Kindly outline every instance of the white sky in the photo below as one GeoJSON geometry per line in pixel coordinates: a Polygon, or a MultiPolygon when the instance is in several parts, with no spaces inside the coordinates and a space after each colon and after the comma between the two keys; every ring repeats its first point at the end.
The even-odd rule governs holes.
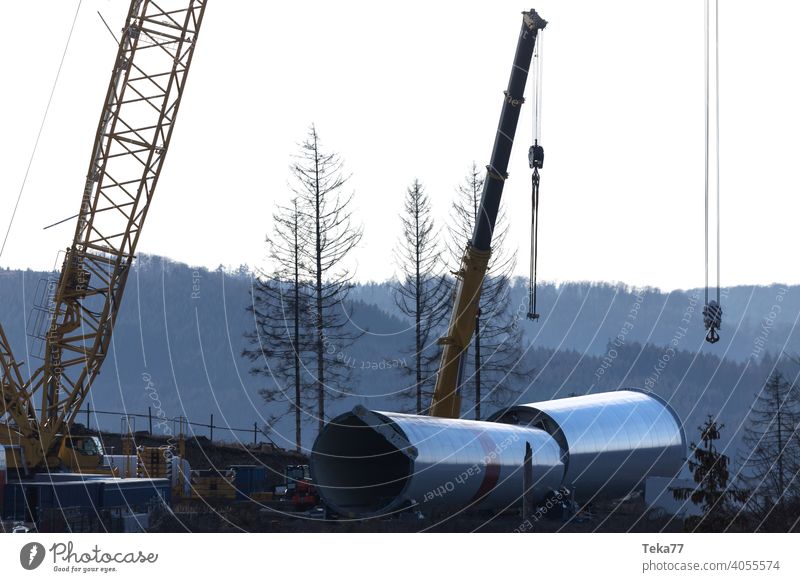
{"type": "MultiPolygon", "coordinates": [[[[327,145],[340,152],[353,176],[357,215],[366,229],[357,255],[359,280],[383,280],[395,272],[391,251],[400,231],[398,216],[406,186],[418,176],[431,194],[440,225],[447,219],[455,188],[474,159],[483,167],[488,161],[525,4],[507,1],[273,2],[210,0],[173,142],[138,250],[201,266],[263,264],[263,240],[275,202],[286,200],[289,157],[313,120],[327,145]]],[[[703,1],[536,1],[536,9],[549,23],[545,35],[543,130],[546,161],[542,174],[540,273],[545,280],[610,280],[675,289],[703,283],[703,1]]],[[[800,90],[796,41],[800,2],[771,0],[753,2],[721,0],[722,284],[800,282],[794,259],[800,199],[795,172],[800,158],[800,90]]],[[[95,12],[99,9],[114,30],[120,29],[129,0],[85,0],[8,246],[0,260],[1,266],[49,268],[73,235],[74,222],[42,232],[43,226],[75,214],[116,47],[95,12]]],[[[38,0],[4,3],[0,29],[0,124],[0,235],[4,234],[32,149],[77,1],[38,0]]],[[[530,181],[526,157],[531,131],[530,98],[522,115],[503,201],[511,223],[511,241],[520,245],[519,274],[527,272],[530,181]]]]}

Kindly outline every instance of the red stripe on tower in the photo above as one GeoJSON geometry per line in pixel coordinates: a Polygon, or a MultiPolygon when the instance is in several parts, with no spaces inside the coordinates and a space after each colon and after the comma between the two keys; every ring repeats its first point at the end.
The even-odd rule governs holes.
{"type": "Polygon", "coordinates": [[[484,459],[483,478],[478,490],[470,501],[470,505],[480,501],[494,489],[499,481],[500,473],[500,465],[496,459],[495,442],[484,432],[480,431],[476,431],[476,438],[480,443],[484,450],[485,455],[484,459]]]}

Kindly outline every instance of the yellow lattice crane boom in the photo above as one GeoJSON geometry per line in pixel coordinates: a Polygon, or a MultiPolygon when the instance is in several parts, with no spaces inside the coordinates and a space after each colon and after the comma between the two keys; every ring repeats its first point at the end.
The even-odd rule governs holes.
{"type": "Polygon", "coordinates": [[[22,455],[16,460],[27,468],[53,468],[77,457],[73,447],[65,453],[65,436],[99,372],[106,355],[136,249],[169,146],[206,6],[208,0],[132,0],[121,36],[92,151],[72,243],[66,251],[58,280],[47,300],[49,324],[43,336],[44,344],[43,363],[25,379],[21,365],[14,357],[6,335],[0,326],[0,367],[4,408],[0,439],[5,445],[18,445],[22,455]]]}

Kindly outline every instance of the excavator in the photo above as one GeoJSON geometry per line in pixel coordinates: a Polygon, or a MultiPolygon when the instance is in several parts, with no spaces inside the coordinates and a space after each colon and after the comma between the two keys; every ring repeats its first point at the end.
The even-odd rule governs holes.
{"type": "Polygon", "coordinates": [[[44,301],[46,326],[32,334],[42,341],[41,363],[27,377],[23,373],[26,363],[16,358],[5,333],[0,325],[0,385],[4,407],[0,419],[0,443],[5,449],[9,472],[20,476],[61,471],[97,475],[114,475],[113,470],[103,465],[104,451],[98,437],[71,435],[71,427],[106,358],[136,249],[166,158],[208,0],[131,0],[100,116],[81,198],[74,236],[63,257],[57,282],[50,286],[44,301]]]}
{"type": "MultiPolygon", "coordinates": [[[[534,10],[523,12],[523,20],[508,86],[504,94],[502,109],[489,165],[487,166],[483,189],[471,240],[467,243],[456,277],[454,304],[446,335],[439,340],[443,350],[429,414],[436,417],[459,418],[461,410],[461,388],[466,359],[466,352],[473,334],[480,301],[481,290],[491,256],[491,244],[505,182],[508,177],[507,168],[517,128],[527,80],[539,34],[547,24],[534,10]]],[[[536,141],[529,151],[529,162],[533,172],[534,201],[538,196],[538,170],[543,166],[544,148],[536,141]]],[[[535,307],[531,306],[530,319],[536,319],[535,307]]]]}

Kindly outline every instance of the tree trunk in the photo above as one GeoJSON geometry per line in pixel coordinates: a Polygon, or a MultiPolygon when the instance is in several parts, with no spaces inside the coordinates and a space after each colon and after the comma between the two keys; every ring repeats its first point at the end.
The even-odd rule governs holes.
{"type": "MultiPolygon", "coordinates": [[[[481,420],[481,354],[480,331],[480,317],[481,313],[479,305],[476,315],[475,322],[474,344],[475,348],[475,420],[481,420]]],[[[479,194],[475,174],[473,174],[473,213],[474,219],[473,226],[478,222],[479,194]]]]}
{"type": "Polygon", "coordinates": [[[315,178],[315,233],[316,283],[315,287],[316,301],[316,326],[317,332],[316,343],[317,361],[318,423],[320,431],[324,426],[325,410],[324,377],[324,338],[323,315],[321,241],[321,208],[319,174],[319,157],[316,132],[314,132],[315,178]]]}
{"type": "Polygon", "coordinates": [[[301,409],[301,389],[299,344],[300,332],[300,308],[299,299],[300,295],[299,290],[300,281],[299,272],[299,261],[298,226],[297,213],[295,204],[294,227],[294,311],[293,315],[294,319],[294,336],[293,341],[295,381],[295,413],[296,451],[300,453],[302,446],[302,430],[301,426],[302,422],[301,409]]]}
{"type": "Polygon", "coordinates": [[[417,414],[422,414],[422,379],[421,360],[422,356],[421,319],[421,287],[420,258],[419,191],[417,187],[415,207],[415,227],[416,231],[415,248],[415,315],[415,335],[416,367],[416,410],[417,414]]]}
{"type": "Polygon", "coordinates": [[[775,392],[776,404],[776,414],[775,419],[777,423],[777,457],[776,462],[778,474],[778,503],[779,509],[783,507],[784,496],[785,492],[784,467],[784,453],[783,446],[782,423],[781,382],[776,382],[775,392]]]}
{"type": "Polygon", "coordinates": [[[475,352],[474,360],[475,366],[475,376],[474,380],[475,384],[475,420],[481,420],[481,352],[480,329],[480,310],[479,308],[475,321],[475,334],[474,338],[475,352]]]}

